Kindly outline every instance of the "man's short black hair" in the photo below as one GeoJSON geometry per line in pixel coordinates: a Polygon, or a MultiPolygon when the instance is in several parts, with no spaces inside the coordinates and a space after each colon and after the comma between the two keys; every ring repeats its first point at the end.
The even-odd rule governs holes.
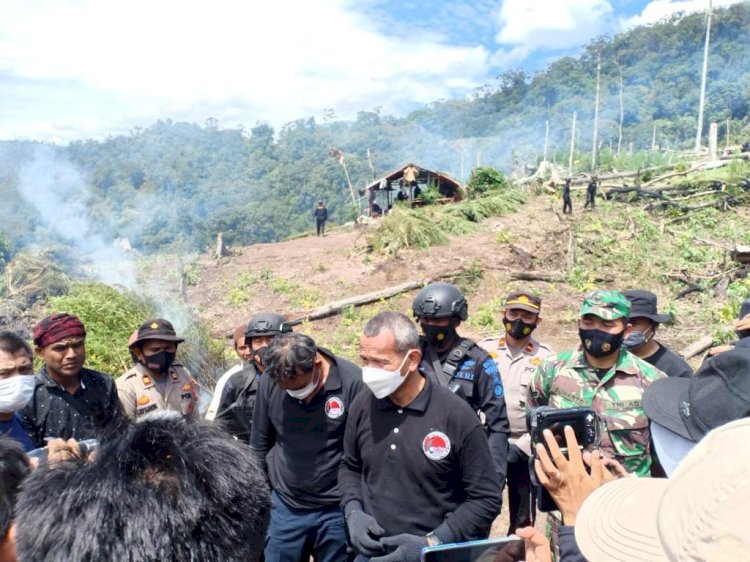
{"type": "Polygon", "coordinates": [[[9,437],[0,436],[0,539],[5,537],[13,520],[16,497],[21,483],[30,472],[29,460],[20,444],[9,437]]]}
{"type": "Polygon", "coordinates": [[[277,380],[293,380],[300,372],[304,373],[312,371],[317,352],[317,348],[313,339],[306,335],[298,333],[286,333],[274,337],[266,348],[263,354],[263,361],[265,368],[264,373],[277,380]]]}
{"type": "Polygon", "coordinates": [[[36,470],[26,481],[18,500],[16,518],[16,548],[20,562],[115,560],[153,562],[174,562],[192,560],[207,562],[258,560],[262,551],[270,504],[270,493],[263,474],[248,447],[228,437],[221,428],[200,420],[187,420],[175,412],[155,412],[124,430],[122,434],[103,444],[91,462],[67,462],[36,470]]]}
{"type": "Polygon", "coordinates": [[[33,353],[29,344],[20,336],[14,332],[6,331],[0,331],[0,351],[12,354],[16,354],[20,351],[25,351],[30,358],[33,358],[33,353]]]}

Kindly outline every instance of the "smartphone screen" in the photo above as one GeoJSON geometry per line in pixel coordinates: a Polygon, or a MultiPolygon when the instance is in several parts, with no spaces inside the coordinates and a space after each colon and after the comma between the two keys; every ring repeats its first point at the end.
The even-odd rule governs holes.
{"type": "Polygon", "coordinates": [[[525,558],[525,551],[523,539],[513,536],[496,539],[492,539],[453,544],[448,544],[425,548],[422,554],[422,562],[523,562],[525,558]]]}

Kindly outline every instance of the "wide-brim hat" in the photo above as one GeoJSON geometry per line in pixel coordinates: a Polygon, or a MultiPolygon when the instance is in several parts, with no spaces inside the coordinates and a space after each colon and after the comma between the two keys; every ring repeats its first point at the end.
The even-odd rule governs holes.
{"type": "Polygon", "coordinates": [[[173,326],[170,321],[160,318],[145,321],[138,329],[136,339],[129,346],[131,347],[137,343],[147,340],[156,340],[180,343],[185,341],[184,338],[177,336],[173,326]]]}
{"type": "Polygon", "coordinates": [[[658,323],[670,323],[672,319],[670,315],[657,313],[657,296],[649,291],[637,290],[628,290],[621,293],[631,302],[631,307],[629,317],[632,318],[644,317],[658,323]]]}
{"type": "Polygon", "coordinates": [[[595,490],[584,502],[576,517],[575,530],[576,542],[588,562],[641,562],[700,560],[750,560],[750,540],[747,533],[745,513],[750,502],[750,448],[741,445],[750,441],[750,419],[746,418],[722,426],[712,431],[691,450],[678,466],[671,478],[624,478],[613,481],[595,490]]]}

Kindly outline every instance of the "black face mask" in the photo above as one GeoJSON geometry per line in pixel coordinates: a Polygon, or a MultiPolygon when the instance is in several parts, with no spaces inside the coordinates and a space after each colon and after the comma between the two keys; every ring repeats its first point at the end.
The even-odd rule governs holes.
{"type": "Polygon", "coordinates": [[[447,326],[435,326],[422,323],[421,327],[428,343],[432,347],[441,347],[447,343],[447,342],[453,342],[457,335],[455,327],[452,323],[447,326]]]}
{"type": "Polygon", "coordinates": [[[586,352],[597,358],[604,357],[620,349],[622,345],[624,337],[624,330],[617,334],[612,334],[599,330],[594,329],[590,330],[586,330],[579,328],[579,336],[584,348],[586,352]]]}
{"type": "Polygon", "coordinates": [[[268,348],[266,347],[262,347],[253,353],[253,357],[256,367],[259,372],[263,372],[265,367],[265,359],[268,348]]]}
{"type": "Polygon", "coordinates": [[[507,334],[516,339],[523,339],[530,335],[535,329],[537,327],[537,323],[530,324],[524,322],[521,318],[511,321],[506,317],[503,318],[503,323],[507,334]]]}
{"type": "Polygon", "coordinates": [[[166,374],[171,366],[173,365],[176,358],[176,353],[167,351],[162,351],[152,355],[144,355],[144,361],[141,363],[147,368],[161,374],[166,374]]]}

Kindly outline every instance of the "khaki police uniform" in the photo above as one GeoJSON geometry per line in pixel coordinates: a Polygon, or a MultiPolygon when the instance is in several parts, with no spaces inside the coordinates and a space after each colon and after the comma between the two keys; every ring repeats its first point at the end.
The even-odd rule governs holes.
{"type": "Polygon", "coordinates": [[[522,351],[514,357],[506,343],[505,337],[482,340],[477,344],[485,349],[495,361],[499,369],[505,393],[505,401],[511,432],[509,442],[520,448],[526,455],[530,455],[530,437],[527,431],[526,414],[526,398],[528,387],[533,375],[537,368],[545,358],[553,354],[551,348],[532,337],[522,351]]]}
{"type": "Polygon", "coordinates": [[[197,393],[192,379],[188,371],[179,364],[173,364],[164,377],[154,377],[142,365],[138,364],[122,375],[116,382],[120,402],[123,412],[132,420],[136,420],[144,414],[157,410],[169,410],[179,412],[185,416],[192,416],[197,415],[197,393]]]}

